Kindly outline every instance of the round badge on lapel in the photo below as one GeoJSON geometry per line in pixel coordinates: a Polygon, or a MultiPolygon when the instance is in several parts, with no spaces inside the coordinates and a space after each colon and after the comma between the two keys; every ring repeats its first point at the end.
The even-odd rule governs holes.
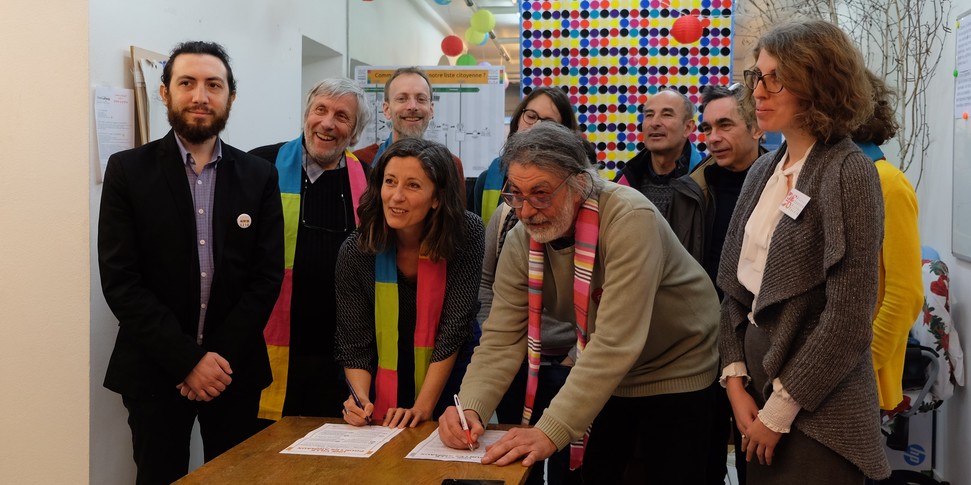
{"type": "Polygon", "coordinates": [[[250,226],[252,221],[250,216],[246,213],[242,213],[237,217],[236,221],[239,227],[245,229],[250,226]]]}

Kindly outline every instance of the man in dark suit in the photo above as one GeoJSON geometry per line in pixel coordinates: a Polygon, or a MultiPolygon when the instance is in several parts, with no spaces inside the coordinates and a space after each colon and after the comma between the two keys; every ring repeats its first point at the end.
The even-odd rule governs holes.
{"type": "Polygon", "coordinates": [[[248,437],[256,430],[256,415],[261,390],[273,381],[262,332],[280,290],[283,273],[283,221],[276,169],[269,163],[222,143],[217,135],[225,126],[235,93],[235,83],[226,53],[217,43],[187,42],[176,47],[163,70],[161,93],[172,129],[164,138],[112,156],[106,171],[99,224],[99,265],[105,298],[120,326],[103,385],[120,394],[129,413],[138,483],[170,483],[188,472],[190,430],[198,416],[207,462],[248,437]]]}

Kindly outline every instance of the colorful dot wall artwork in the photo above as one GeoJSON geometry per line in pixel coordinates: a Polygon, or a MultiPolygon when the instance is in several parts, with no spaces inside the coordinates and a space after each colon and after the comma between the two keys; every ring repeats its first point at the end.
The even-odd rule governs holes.
{"type": "MultiPolygon", "coordinates": [[[[539,1],[522,0],[520,4],[521,26],[521,88],[524,96],[538,86],[559,86],[567,90],[582,130],[596,147],[603,177],[609,179],[643,148],[640,108],[650,96],[662,89],[677,89],[699,106],[702,90],[709,85],[730,85],[732,76],[733,0],[619,0],[539,1]],[[693,14],[701,22],[701,37],[689,44],[681,44],[670,32],[679,17],[693,14]]],[[[696,132],[689,137],[702,152],[706,151],[703,134],[696,132]]]]}

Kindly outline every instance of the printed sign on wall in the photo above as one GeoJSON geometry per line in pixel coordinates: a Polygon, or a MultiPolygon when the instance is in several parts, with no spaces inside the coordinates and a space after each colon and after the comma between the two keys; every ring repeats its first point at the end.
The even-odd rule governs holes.
{"type": "MultiPolygon", "coordinates": [[[[474,177],[486,169],[491,162],[499,153],[504,141],[503,107],[505,86],[502,81],[503,68],[496,66],[422,66],[431,81],[433,90],[434,115],[425,133],[424,139],[434,140],[447,146],[451,152],[462,160],[466,177],[474,177]]],[[[355,149],[375,143],[381,145],[391,134],[391,122],[383,114],[384,85],[398,67],[358,66],[356,70],[356,81],[364,87],[375,110],[371,122],[362,133],[355,149]]]]}

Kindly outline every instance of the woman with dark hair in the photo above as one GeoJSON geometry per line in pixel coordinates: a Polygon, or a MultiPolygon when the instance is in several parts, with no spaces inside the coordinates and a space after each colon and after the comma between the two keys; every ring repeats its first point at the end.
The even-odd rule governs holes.
{"type": "Polygon", "coordinates": [[[924,303],[924,295],[918,217],[918,206],[915,191],[905,174],[886,160],[880,146],[894,137],[899,128],[894,109],[896,95],[882,79],[868,70],[867,76],[874,90],[875,109],[872,118],[852,133],[853,140],[872,161],[879,175],[885,216],[883,242],[879,257],[878,299],[873,319],[873,339],[871,345],[880,409],[891,415],[903,399],[902,379],[909,332],[924,303]]]}
{"type": "Polygon", "coordinates": [[[760,157],[750,170],[741,191],[724,247],[717,282],[724,291],[719,342],[722,359],[722,376],[742,438],[740,445],[747,455],[747,483],[864,483],[865,478],[882,479],[890,475],[878,424],[877,395],[870,349],[872,316],[877,300],[877,261],[882,237],[883,211],[879,181],[873,164],[848,136],[874,113],[873,93],[860,52],[839,28],[825,21],[810,20],[777,26],[760,39],[754,51],[757,60],[754,69],[745,71],[745,84],[753,91],[759,128],[784,134],[786,141],[778,150],[760,157]]]}
{"type": "Polygon", "coordinates": [[[465,211],[458,185],[458,177],[449,151],[442,145],[422,139],[403,139],[389,146],[372,171],[359,208],[360,226],[342,245],[337,263],[337,322],[335,360],[342,366],[352,391],[345,403],[344,420],[353,425],[368,424],[372,416],[384,425],[394,427],[414,426],[433,417],[443,390],[462,350],[471,339],[476,308],[476,290],[481,270],[483,229],[480,218],[465,211]]]}
{"type": "MultiPolygon", "coordinates": [[[[578,123],[569,99],[562,89],[554,87],[539,87],[527,94],[517,106],[511,116],[508,136],[510,137],[518,132],[528,130],[540,121],[550,121],[558,123],[574,131],[578,130],[578,123]]],[[[488,169],[478,176],[474,189],[474,203],[473,210],[482,217],[484,224],[488,225],[492,215],[501,201],[499,193],[506,181],[506,175],[501,170],[498,156],[493,160],[488,169]]]]}

